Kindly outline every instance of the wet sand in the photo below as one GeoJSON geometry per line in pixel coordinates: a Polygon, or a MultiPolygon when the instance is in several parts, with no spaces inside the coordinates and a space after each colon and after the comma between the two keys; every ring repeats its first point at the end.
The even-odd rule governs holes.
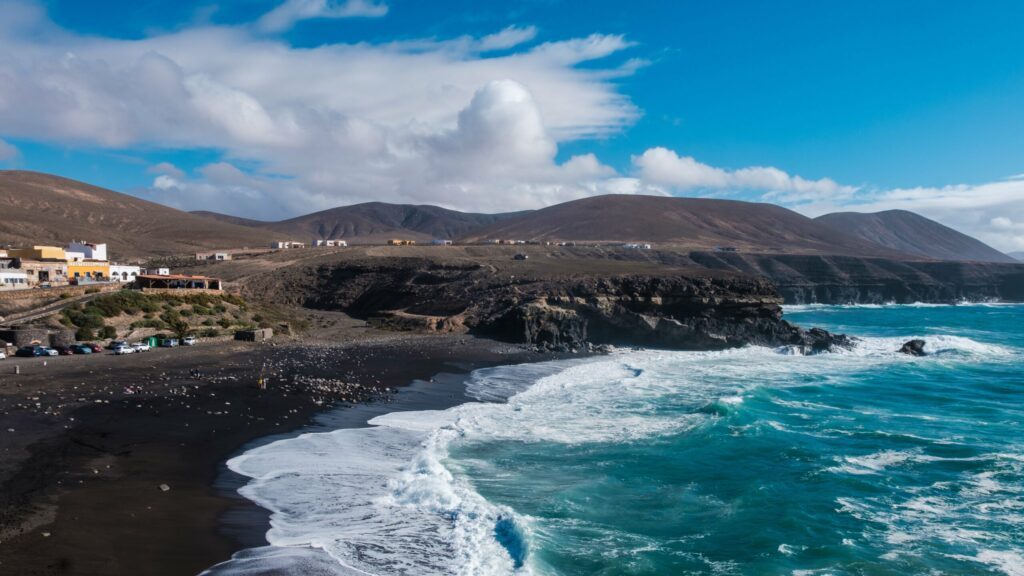
{"type": "MultiPolygon", "coordinates": [[[[337,345],[294,342],[283,345],[214,342],[187,349],[157,350],[132,356],[92,355],[41,359],[0,360],[0,574],[56,574],[195,574],[227,559],[239,549],[261,544],[267,515],[234,493],[222,463],[249,443],[307,428],[312,421],[328,428],[364,424],[371,414],[389,412],[397,388],[444,373],[462,374],[480,367],[550,358],[522,348],[464,336],[390,336],[337,345]],[[331,407],[366,404],[347,415],[331,407]],[[257,385],[262,374],[266,388],[257,385]]],[[[438,405],[439,395],[427,394],[429,405],[414,401],[427,382],[397,395],[406,410],[438,405]]],[[[450,385],[442,395],[455,393],[450,385]]]]}

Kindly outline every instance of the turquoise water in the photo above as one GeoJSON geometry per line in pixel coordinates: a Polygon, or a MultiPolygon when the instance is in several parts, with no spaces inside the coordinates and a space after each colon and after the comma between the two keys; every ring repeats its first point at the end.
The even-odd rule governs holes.
{"type": "Polygon", "coordinates": [[[272,512],[271,546],[250,551],[217,574],[454,574],[619,575],[664,574],[813,575],[1024,574],[1024,306],[973,305],[969,306],[811,307],[786,310],[791,321],[848,333],[862,339],[852,351],[803,357],[782,349],[750,348],[720,352],[621,351],[608,356],[479,370],[468,380],[467,394],[481,400],[438,411],[395,412],[372,419],[369,427],[308,434],[262,446],[229,461],[230,468],[253,479],[240,491],[272,512]],[[910,337],[924,337],[930,356],[917,359],[894,352],[910,337]]]}
{"type": "Polygon", "coordinates": [[[960,307],[810,308],[787,311],[787,317],[803,325],[813,325],[868,338],[854,354],[802,358],[749,350],[718,354],[635,353],[578,368],[558,386],[584,388],[580,394],[549,393],[542,403],[525,403],[522,410],[550,409],[550,421],[526,414],[522,425],[549,425],[551,434],[472,434],[451,444],[445,465],[494,505],[513,513],[519,527],[514,555],[534,573],[563,574],[1024,574],[1024,306],[964,306],[960,307]],[[920,360],[890,353],[909,336],[923,336],[935,354],[920,360]],[[585,408],[561,406],[562,401],[586,402],[585,408]]]}

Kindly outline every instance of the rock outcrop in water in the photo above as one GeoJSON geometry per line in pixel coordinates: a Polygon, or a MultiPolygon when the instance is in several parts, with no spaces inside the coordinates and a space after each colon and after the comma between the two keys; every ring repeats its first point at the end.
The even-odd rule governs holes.
{"type": "Polygon", "coordinates": [[[923,356],[927,355],[924,349],[926,342],[921,339],[915,339],[905,342],[897,352],[913,356],[923,356]]]}
{"type": "Polygon", "coordinates": [[[286,277],[268,277],[247,287],[251,290],[272,292],[275,299],[291,297],[294,303],[313,308],[342,310],[352,316],[393,328],[438,331],[467,331],[506,341],[533,344],[549,349],[565,350],[580,349],[593,344],[607,344],[693,350],[713,350],[747,345],[788,346],[802,353],[814,353],[850,345],[849,339],[816,329],[805,330],[782,319],[781,298],[769,281],[744,275],[703,270],[681,273],[586,276],[578,275],[510,276],[478,264],[442,265],[427,260],[395,258],[335,266],[325,265],[286,277]]]}

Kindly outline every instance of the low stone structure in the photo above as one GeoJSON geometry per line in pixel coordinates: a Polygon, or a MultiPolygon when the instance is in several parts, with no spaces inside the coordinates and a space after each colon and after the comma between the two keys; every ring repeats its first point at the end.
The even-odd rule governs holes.
{"type": "Polygon", "coordinates": [[[261,328],[263,329],[249,330],[240,330],[235,332],[234,340],[255,342],[264,341],[272,339],[273,335],[273,330],[269,328],[261,328]]]}

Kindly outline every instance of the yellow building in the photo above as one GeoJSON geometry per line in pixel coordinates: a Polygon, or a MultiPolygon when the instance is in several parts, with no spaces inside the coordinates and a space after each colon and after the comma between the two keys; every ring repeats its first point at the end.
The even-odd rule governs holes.
{"type": "Polygon", "coordinates": [[[11,257],[33,260],[66,260],[65,250],[61,247],[45,246],[34,246],[30,248],[9,249],[7,254],[11,257]]]}
{"type": "Polygon", "coordinates": [[[110,277],[110,266],[108,262],[102,261],[79,261],[77,262],[70,262],[67,264],[68,272],[68,278],[72,281],[85,279],[97,281],[107,281],[110,277]]]}

